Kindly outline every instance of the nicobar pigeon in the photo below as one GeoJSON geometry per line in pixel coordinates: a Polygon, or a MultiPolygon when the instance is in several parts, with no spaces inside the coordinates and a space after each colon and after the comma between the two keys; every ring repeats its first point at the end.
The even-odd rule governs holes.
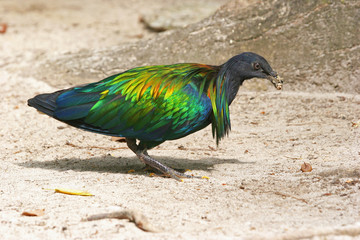
{"type": "Polygon", "coordinates": [[[38,95],[28,100],[28,105],[60,121],[81,129],[110,136],[125,137],[128,146],[138,157],[142,162],[151,167],[157,169],[164,174],[178,180],[194,177],[175,170],[161,163],[148,155],[147,150],[151,149],[168,140],[178,139],[200,130],[212,123],[212,132],[217,144],[231,130],[229,106],[233,101],[240,87],[245,80],[253,78],[268,78],[277,89],[282,89],[283,81],[263,57],[251,52],[245,52],[231,58],[223,64],[219,66],[191,63],[137,67],[109,77],[97,82],[49,93],[38,95]]]}

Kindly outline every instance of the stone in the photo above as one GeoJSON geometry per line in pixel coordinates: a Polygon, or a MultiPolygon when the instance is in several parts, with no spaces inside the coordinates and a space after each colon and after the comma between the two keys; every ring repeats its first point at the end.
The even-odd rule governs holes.
{"type": "MultiPolygon", "coordinates": [[[[264,56],[285,80],[284,91],[339,92],[360,93],[359,69],[358,64],[360,60],[360,31],[358,27],[360,20],[360,2],[356,0],[338,1],[319,1],[315,0],[299,1],[276,0],[270,1],[246,1],[238,0],[229,2],[218,10],[213,15],[187,27],[164,32],[151,39],[140,40],[136,42],[100,50],[89,49],[67,54],[55,59],[48,59],[33,68],[32,74],[56,86],[73,85],[99,80],[105,77],[133,67],[145,65],[170,64],[184,62],[195,62],[209,64],[221,64],[234,55],[247,51],[252,51],[264,56]]],[[[263,82],[261,88],[256,81],[254,89],[250,83],[246,88],[251,90],[262,89],[267,86],[272,90],[271,83],[263,82]]]]}

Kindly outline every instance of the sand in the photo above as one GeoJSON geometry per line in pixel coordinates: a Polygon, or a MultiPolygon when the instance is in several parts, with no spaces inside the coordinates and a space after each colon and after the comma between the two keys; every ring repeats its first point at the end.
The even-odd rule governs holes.
{"type": "Polygon", "coordinates": [[[187,179],[182,183],[169,178],[152,177],[143,169],[143,165],[123,143],[112,141],[110,137],[85,132],[66,125],[37,112],[26,105],[27,99],[39,93],[54,91],[58,89],[31,76],[24,77],[22,69],[36,63],[39,58],[60,55],[66,52],[74,52],[82,48],[100,48],[135,40],[140,33],[144,39],[155,34],[147,32],[137,20],[138,10],[151,11],[153,6],[143,1],[130,1],[124,9],[120,20],[113,15],[120,7],[116,1],[88,1],[84,7],[82,1],[63,3],[55,0],[52,6],[45,2],[33,0],[24,4],[19,1],[1,1],[0,21],[9,23],[8,31],[0,36],[0,66],[0,99],[0,234],[2,239],[262,239],[298,239],[302,238],[327,239],[341,239],[360,238],[360,126],[360,95],[320,92],[312,93],[287,91],[285,82],[283,91],[254,92],[241,89],[231,107],[232,132],[217,147],[210,127],[179,140],[166,142],[148,153],[157,159],[177,169],[191,169],[191,174],[210,177],[207,179],[187,179]],[[123,210],[136,210],[148,218],[149,222],[158,229],[157,233],[143,231],[127,220],[109,219],[88,222],[82,220],[89,215],[123,210]],[[91,192],[95,196],[78,196],[55,193],[56,188],[66,188],[91,192]],[[23,211],[44,209],[44,215],[31,217],[22,216],[23,211]],[[313,169],[310,173],[299,171],[304,162],[311,164],[313,169]],[[112,41],[104,37],[107,33],[113,36],[112,41]],[[96,15],[104,15],[102,19],[93,20],[96,15]],[[83,10],[86,14],[79,17],[78,10],[83,10]],[[126,20],[127,24],[118,27],[118,23],[126,20]],[[67,27],[76,24],[76,29],[67,27]]]}

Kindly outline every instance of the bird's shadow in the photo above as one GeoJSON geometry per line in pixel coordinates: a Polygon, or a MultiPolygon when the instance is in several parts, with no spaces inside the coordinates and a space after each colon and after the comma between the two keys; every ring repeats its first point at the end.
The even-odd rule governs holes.
{"type": "MultiPolygon", "coordinates": [[[[105,155],[101,157],[93,157],[84,159],[76,158],[69,158],[57,159],[49,161],[40,161],[34,160],[18,163],[19,166],[30,168],[34,168],[51,169],[59,171],[66,171],[71,170],[81,172],[89,171],[113,173],[128,173],[129,169],[134,169],[136,174],[144,174],[142,170],[145,165],[136,157],[125,158],[114,157],[109,155],[105,155]]],[[[181,158],[168,157],[160,156],[162,157],[152,156],[160,162],[181,172],[185,172],[185,169],[198,170],[211,171],[214,169],[214,165],[221,164],[251,164],[255,162],[245,162],[234,159],[223,159],[211,157],[197,160],[193,160],[181,158]]]]}

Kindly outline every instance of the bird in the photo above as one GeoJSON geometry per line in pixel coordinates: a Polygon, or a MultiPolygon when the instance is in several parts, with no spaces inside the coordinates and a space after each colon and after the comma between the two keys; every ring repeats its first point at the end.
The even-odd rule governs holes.
{"type": "Polygon", "coordinates": [[[129,148],[144,164],[158,170],[167,176],[180,181],[184,178],[193,178],[194,176],[180,172],[158,161],[149,155],[147,151],[166,141],[178,139],[198,131],[212,124],[212,133],[217,145],[221,139],[228,135],[231,128],[229,106],[235,98],[240,87],[245,80],[256,78],[264,78],[270,80],[277,90],[282,90],[283,80],[272,68],[265,58],[253,52],[244,52],[232,57],[222,65],[210,65],[195,63],[180,63],[168,65],[159,65],[136,67],[108,77],[100,81],[57,91],[52,93],[39,94],[28,100],[28,105],[55,119],[77,128],[96,133],[118,137],[124,137],[129,148]]]}

